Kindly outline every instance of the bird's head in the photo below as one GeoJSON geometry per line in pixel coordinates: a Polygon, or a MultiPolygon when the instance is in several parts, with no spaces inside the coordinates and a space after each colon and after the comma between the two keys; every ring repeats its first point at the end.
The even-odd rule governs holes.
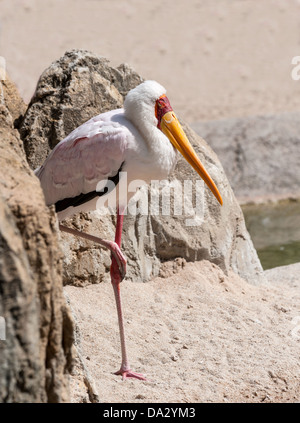
{"type": "Polygon", "coordinates": [[[166,91],[161,85],[154,81],[145,81],[129,92],[126,97],[124,104],[125,112],[130,119],[137,122],[137,117],[141,120],[149,119],[148,123],[156,126],[161,130],[172,144],[182,155],[187,161],[196,171],[208,186],[220,204],[223,204],[222,198],[215,184],[198,157],[181,126],[176,116],[166,95],[166,91]]]}

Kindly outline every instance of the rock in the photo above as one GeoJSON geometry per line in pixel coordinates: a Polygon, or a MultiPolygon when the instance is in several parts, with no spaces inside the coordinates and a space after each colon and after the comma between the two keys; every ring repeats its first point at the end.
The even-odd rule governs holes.
{"type": "MultiPolygon", "coordinates": [[[[208,260],[218,265],[225,271],[232,269],[251,283],[258,283],[263,277],[260,263],[245,225],[243,215],[234,195],[218,158],[204,140],[195,134],[187,125],[183,124],[185,130],[197,153],[219,188],[224,200],[224,206],[220,207],[208,189],[199,181],[199,191],[190,198],[185,190],[182,198],[186,205],[183,215],[174,215],[172,209],[168,215],[164,215],[161,204],[157,214],[143,213],[143,209],[147,208],[147,200],[150,195],[149,208],[153,206],[153,197],[144,188],[139,192],[142,198],[137,205],[139,212],[128,214],[125,219],[123,242],[122,246],[128,259],[128,278],[138,281],[146,281],[158,275],[162,263],[179,257],[187,261],[208,260]],[[199,202],[196,215],[194,209],[197,198],[199,202]]],[[[42,74],[20,129],[28,160],[32,167],[40,166],[51,149],[73,129],[94,115],[112,108],[121,107],[124,97],[129,90],[141,82],[142,78],[126,65],[122,65],[115,69],[110,67],[106,59],[85,51],[72,50],[55,62],[42,74]]],[[[65,284],[72,283],[80,286],[109,279],[110,256],[108,252],[87,241],[76,239],[69,235],[62,233],[63,247],[65,255],[65,284]]],[[[69,223],[80,229],[104,238],[114,239],[115,216],[105,216],[97,217],[97,212],[74,217],[69,223]]],[[[160,189],[168,190],[168,186],[175,186],[176,190],[184,187],[185,180],[193,181],[194,187],[198,176],[182,158],[175,171],[160,189]]],[[[175,200],[171,190],[171,203],[175,200]]]]}
{"type": "Polygon", "coordinates": [[[23,100],[20,96],[18,91],[15,85],[8,76],[3,80],[1,80],[0,91],[0,103],[5,106],[10,114],[15,125],[16,126],[21,119],[22,119],[27,107],[23,100]]]}
{"type": "Polygon", "coordinates": [[[39,353],[39,324],[38,301],[36,289],[28,259],[23,246],[21,237],[12,213],[1,196],[0,201],[0,229],[1,233],[0,258],[1,299],[0,308],[0,316],[4,317],[5,331],[5,339],[0,342],[1,355],[0,360],[1,369],[0,374],[1,402],[21,402],[40,401],[42,388],[41,384],[42,376],[41,363],[39,353]]]}
{"type": "Polygon", "coordinates": [[[300,112],[292,112],[273,115],[257,116],[195,123],[191,126],[196,132],[207,140],[217,154],[225,170],[234,192],[240,203],[245,203],[255,201],[300,197],[300,152],[299,148],[300,136],[300,112]]]}
{"type": "Polygon", "coordinates": [[[0,316],[4,317],[6,325],[6,340],[0,342],[0,402],[58,402],[67,401],[69,397],[68,376],[71,367],[73,330],[71,317],[65,302],[62,290],[62,255],[58,246],[56,218],[52,207],[47,209],[39,182],[29,167],[18,131],[12,127],[14,122],[18,122],[24,110],[24,105],[12,83],[6,79],[0,109],[0,182],[1,186],[0,209],[0,284],[0,316]]]}
{"type": "Polygon", "coordinates": [[[287,285],[291,288],[297,288],[300,284],[300,262],[292,264],[278,267],[264,271],[267,281],[274,286],[278,286],[283,288],[284,290],[287,285]]]}
{"type": "Polygon", "coordinates": [[[99,403],[100,399],[92,376],[91,376],[86,364],[86,360],[90,360],[89,356],[85,357],[83,356],[82,347],[81,331],[78,323],[79,319],[76,313],[70,303],[70,299],[65,291],[65,296],[68,304],[71,310],[74,323],[74,364],[72,370],[70,379],[70,383],[71,401],[74,402],[72,397],[76,397],[76,402],[85,403],[90,402],[95,403],[99,403]]]}

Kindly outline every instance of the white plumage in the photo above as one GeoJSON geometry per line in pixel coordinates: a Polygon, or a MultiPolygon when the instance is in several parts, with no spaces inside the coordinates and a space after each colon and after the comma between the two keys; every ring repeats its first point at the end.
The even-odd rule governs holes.
{"type": "MultiPolygon", "coordinates": [[[[176,163],[176,151],[166,136],[157,127],[157,119],[154,112],[156,100],[167,91],[155,81],[146,81],[130,92],[125,99],[124,108],[107,112],[94,117],[73,131],[55,147],[42,166],[35,171],[40,180],[48,206],[58,201],[95,191],[98,183],[102,180],[114,176],[118,171],[123,163],[122,171],[127,173],[128,184],[133,180],[144,180],[147,184],[152,179],[165,179],[176,163]]],[[[86,211],[96,209],[96,198],[79,207],[71,207],[57,214],[60,220],[79,211],[86,211]]],[[[133,194],[128,192],[126,197],[128,201],[133,194]]],[[[122,193],[117,199],[122,198],[122,193]]]]}

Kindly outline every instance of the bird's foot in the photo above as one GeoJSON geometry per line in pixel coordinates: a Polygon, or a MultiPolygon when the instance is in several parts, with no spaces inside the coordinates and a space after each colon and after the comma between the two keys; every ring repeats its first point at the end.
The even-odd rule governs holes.
{"type": "Polygon", "coordinates": [[[112,272],[115,277],[118,273],[118,275],[121,279],[118,281],[120,282],[123,280],[126,274],[126,266],[127,262],[126,258],[122,252],[120,248],[116,242],[111,242],[111,247],[110,245],[112,255],[115,260],[112,261],[112,272]]]}
{"type": "Polygon", "coordinates": [[[134,372],[130,369],[128,369],[126,370],[121,368],[121,369],[113,374],[118,375],[122,375],[122,380],[124,380],[127,378],[135,378],[141,380],[146,380],[146,377],[142,374],[134,372]]]}

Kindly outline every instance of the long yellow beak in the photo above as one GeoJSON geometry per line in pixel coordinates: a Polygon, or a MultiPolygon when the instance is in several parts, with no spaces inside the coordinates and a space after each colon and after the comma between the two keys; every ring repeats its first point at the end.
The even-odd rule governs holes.
{"type": "Polygon", "coordinates": [[[184,132],[174,112],[170,111],[161,116],[160,126],[162,131],[166,135],[173,145],[183,156],[188,162],[196,171],[204,181],[210,189],[220,204],[222,205],[223,201],[221,196],[215,184],[212,179],[207,172],[202,164],[184,132]]]}

